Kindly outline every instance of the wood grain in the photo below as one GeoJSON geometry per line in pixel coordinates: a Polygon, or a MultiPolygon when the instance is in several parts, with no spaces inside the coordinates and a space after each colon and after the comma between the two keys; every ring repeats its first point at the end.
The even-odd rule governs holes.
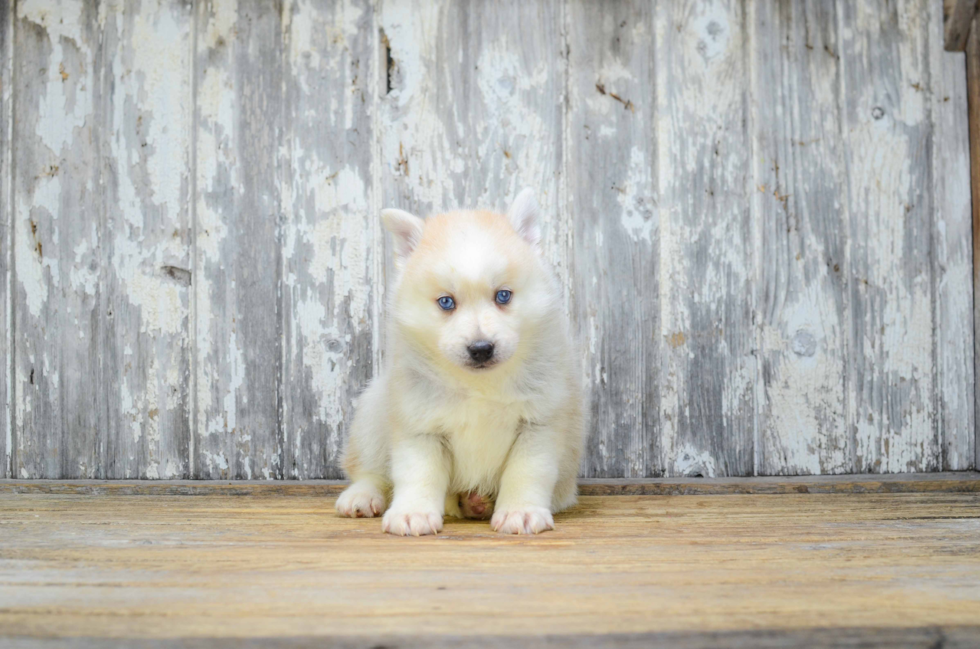
{"type": "Polygon", "coordinates": [[[980,303],[972,291],[963,55],[943,52],[943,10],[931,0],[836,2],[581,2],[428,3],[415,0],[240,0],[107,2],[8,0],[0,4],[0,233],[0,366],[0,477],[339,478],[337,458],[358,392],[382,363],[387,259],[376,212],[385,205],[420,212],[477,206],[503,209],[522,186],[536,187],[546,215],[544,251],[564,282],[566,305],[579,335],[595,414],[583,475],[643,477],[961,470],[978,466],[976,373],[980,351],[968,314],[980,303]]]}
{"type": "Polygon", "coordinates": [[[585,476],[648,477],[664,474],[660,446],[660,364],[661,352],[659,288],[660,220],[657,197],[653,36],[653,5],[628,1],[597,3],[582,1],[567,4],[565,20],[569,42],[566,176],[572,245],[569,256],[572,285],[573,316],[585,353],[585,369],[591,385],[592,428],[584,471],[585,476]]]}
{"type": "MultiPolygon", "coordinates": [[[[929,37],[930,111],[933,131],[932,188],[934,198],[933,219],[932,272],[936,287],[934,310],[935,362],[937,377],[937,419],[942,470],[962,470],[975,468],[976,417],[969,394],[963,395],[962,386],[975,385],[972,270],[975,263],[971,243],[973,229],[970,202],[970,152],[965,55],[944,51],[939,38],[929,37]]],[[[928,3],[929,23],[936,26],[942,20],[938,3],[928,3]]]]}
{"type": "Polygon", "coordinates": [[[12,311],[10,307],[11,286],[13,279],[13,235],[12,164],[13,113],[11,109],[13,86],[13,37],[14,3],[9,0],[0,0],[0,321],[4,326],[4,333],[0,338],[0,479],[11,476],[12,467],[13,433],[11,401],[11,390],[13,382],[12,361],[13,334],[12,311]]]}
{"type": "Polygon", "coordinates": [[[451,520],[438,538],[404,539],[381,535],[379,521],[337,518],[330,498],[0,495],[4,580],[0,587],[0,627],[4,635],[37,638],[179,639],[188,637],[237,639],[278,638],[283,642],[345,637],[352,640],[397,635],[534,638],[546,635],[713,632],[875,627],[908,630],[912,638],[924,629],[975,625],[980,617],[980,493],[955,494],[771,495],[586,497],[578,507],[556,518],[556,530],[534,538],[494,535],[485,522],[451,520]]]}
{"type": "Polygon", "coordinates": [[[14,373],[13,400],[16,441],[13,474],[19,477],[104,477],[108,403],[102,361],[106,352],[107,296],[103,243],[105,239],[104,144],[102,131],[107,93],[104,76],[105,44],[100,37],[97,5],[73,0],[54,5],[36,0],[16,3],[13,106],[17,129],[12,151],[14,218],[14,278],[13,287],[14,373]]]}
{"type": "Polygon", "coordinates": [[[755,328],[753,324],[753,236],[748,191],[752,179],[748,164],[749,139],[747,131],[747,47],[742,3],[732,0],[710,3],[692,0],[658,4],[655,19],[655,66],[658,145],[656,155],[660,215],[660,337],[663,341],[660,378],[662,461],[668,476],[748,475],[753,472],[757,369],[755,328]]]}
{"type": "Polygon", "coordinates": [[[850,473],[854,464],[847,421],[846,373],[848,318],[848,280],[846,276],[847,222],[842,197],[846,195],[847,175],[841,160],[843,146],[839,112],[840,78],[838,23],[835,4],[819,1],[787,3],[769,2],[754,5],[751,14],[752,65],[753,210],[761,235],[757,267],[760,277],[757,295],[760,325],[761,386],[757,472],[766,475],[850,473]]]}
{"type": "MultiPolygon", "coordinates": [[[[840,647],[888,647],[892,649],[973,649],[980,640],[980,627],[972,626],[889,629],[879,627],[841,628],[824,628],[797,630],[773,629],[742,631],[705,632],[699,631],[585,635],[551,634],[536,636],[462,636],[458,635],[418,636],[387,635],[362,637],[329,638],[329,646],[341,649],[375,649],[380,646],[396,649],[430,648],[434,649],[479,648],[502,649],[517,647],[533,649],[553,649],[557,647],[576,649],[612,648],[619,649],[771,649],[793,647],[804,649],[836,649],[840,647]]],[[[262,648],[319,649],[326,642],[321,636],[302,637],[236,638],[147,639],[61,638],[16,638],[9,641],[9,649],[102,649],[108,647],[122,647],[136,649],[262,648]]]]}
{"type": "Polygon", "coordinates": [[[377,312],[376,293],[383,291],[383,276],[375,276],[384,249],[378,215],[374,212],[375,107],[380,76],[377,64],[379,43],[373,3],[358,0],[323,3],[289,2],[284,6],[285,96],[286,118],[282,186],[285,222],[283,296],[284,337],[283,412],[285,475],[291,478],[342,478],[339,457],[353,413],[353,401],[375,371],[377,312]]]}
{"type": "Polygon", "coordinates": [[[841,40],[841,59],[844,75],[843,128],[848,135],[845,152],[849,186],[847,211],[849,223],[850,253],[847,267],[851,320],[848,385],[850,402],[848,424],[854,435],[855,469],[860,472],[928,471],[937,469],[941,462],[935,402],[936,378],[934,369],[933,306],[936,285],[931,270],[932,223],[932,142],[928,98],[928,37],[925,4],[919,0],[897,2],[841,3],[842,23],[851,27],[841,40]]]}
{"type": "Polygon", "coordinates": [[[522,187],[534,187],[544,215],[543,247],[547,256],[558,266],[559,274],[565,267],[566,234],[560,221],[559,180],[562,161],[562,103],[564,70],[559,3],[552,0],[461,4],[450,2],[419,2],[415,0],[396,0],[384,3],[379,17],[384,55],[388,62],[388,81],[380,100],[381,186],[384,206],[401,208],[423,216],[436,212],[477,206],[504,211],[522,187]]]}
{"type": "Polygon", "coordinates": [[[281,302],[282,256],[280,237],[281,198],[277,162],[282,130],[283,64],[279,5],[261,0],[201,2],[197,6],[195,85],[196,90],[195,159],[196,177],[194,294],[196,359],[193,377],[196,406],[192,463],[194,478],[283,478],[281,408],[282,373],[281,302]]]}
{"type": "MultiPolygon", "coordinates": [[[[980,369],[980,29],[972,30],[966,54],[969,144],[971,179],[972,215],[974,325],[974,370],[980,369]]],[[[974,381],[974,389],[975,421],[980,421],[980,383],[974,381]]],[[[975,452],[975,466],[980,468],[980,429],[976,429],[975,452]]],[[[974,19],[975,28],[980,20],[974,19]]]]}
{"type": "Polygon", "coordinates": [[[191,428],[191,400],[190,379],[192,355],[190,308],[192,275],[191,231],[192,53],[193,13],[187,4],[144,0],[136,11],[125,11],[123,6],[106,6],[100,35],[105,51],[101,72],[104,90],[102,121],[96,133],[103,138],[105,237],[100,243],[106,265],[100,282],[105,291],[103,375],[107,409],[106,447],[102,473],[108,478],[189,478],[189,443],[191,428]]]}
{"type": "Polygon", "coordinates": [[[943,0],[944,42],[945,50],[961,52],[965,50],[973,21],[978,5],[977,0],[943,0]]]}
{"type": "MultiPolygon", "coordinates": [[[[580,479],[579,488],[581,496],[650,495],[792,494],[797,493],[829,494],[908,493],[980,493],[980,475],[976,472],[936,473],[776,477],[720,478],[580,479]]],[[[193,480],[28,480],[0,480],[0,493],[111,496],[139,495],[144,496],[310,496],[315,497],[338,496],[349,483],[341,480],[270,481],[262,480],[207,481],[193,480]]]]}

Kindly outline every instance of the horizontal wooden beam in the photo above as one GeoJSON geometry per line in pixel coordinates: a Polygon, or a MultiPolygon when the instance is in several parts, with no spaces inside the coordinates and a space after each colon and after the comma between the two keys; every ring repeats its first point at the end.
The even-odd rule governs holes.
{"type": "Polygon", "coordinates": [[[978,0],[944,0],[944,42],[946,51],[964,51],[966,48],[972,22],[977,10],[978,0]]]}
{"type": "Polygon", "coordinates": [[[857,628],[822,627],[803,629],[767,629],[721,632],[714,631],[668,632],[652,633],[518,636],[480,635],[411,636],[381,635],[362,637],[328,638],[316,636],[249,638],[152,638],[40,638],[22,637],[11,641],[16,649],[300,649],[328,646],[349,649],[370,649],[374,647],[396,647],[400,649],[436,649],[501,648],[551,649],[558,646],[567,649],[704,649],[708,647],[729,647],[735,649],[762,647],[782,647],[806,649],[832,649],[840,647],[888,647],[894,649],[933,649],[937,647],[976,647],[980,640],[980,626],[929,626],[908,628],[861,627],[857,628]]]}
{"type": "MultiPolygon", "coordinates": [[[[925,493],[929,492],[980,493],[980,472],[956,472],[909,474],[728,478],[580,479],[580,493],[584,496],[615,495],[714,495],[737,494],[848,493],[925,493]]],[[[202,496],[219,495],[242,496],[308,496],[335,497],[348,485],[346,481],[322,480],[300,481],[239,481],[59,480],[8,480],[0,480],[0,493],[75,495],[93,495],[202,496]]]]}

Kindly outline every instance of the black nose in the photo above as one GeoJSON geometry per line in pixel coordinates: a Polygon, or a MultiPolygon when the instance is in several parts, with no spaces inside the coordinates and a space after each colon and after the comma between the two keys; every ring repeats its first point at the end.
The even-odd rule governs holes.
{"type": "Polygon", "coordinates": [[[494,348],[493,342],[485,341],[477,341],[468,346],[467,349],[472,360],[476,362],[481,363],[488,361],[493,356],[494,348]]]}

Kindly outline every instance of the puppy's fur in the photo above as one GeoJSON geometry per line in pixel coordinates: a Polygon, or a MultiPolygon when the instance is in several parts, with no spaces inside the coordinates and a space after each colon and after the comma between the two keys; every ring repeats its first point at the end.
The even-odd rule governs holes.
{"type": "Polygon", "coordinates": [[[343,462],[352,484],[337,500],[338,513],[356,518],[383,515],[383,531],[400,535],[422,535],[440,532],[445,515],[483,517],[492,509],[491,526],[502,533],[536,533],[553,528],[553,513],[576,503],[576,479],[585,438],[585,398],[557,282],[539,253],[539,209],[531,190],[523,190],[506,215],[482,211],[461,211],[422,219],[396,209],[382,212],[386,228],[393,236],[398,276],[389,309],[388,364],[360,398],[343,462]],[[487,359],[487,343],[492,345],[492,355],[487,359]]]}

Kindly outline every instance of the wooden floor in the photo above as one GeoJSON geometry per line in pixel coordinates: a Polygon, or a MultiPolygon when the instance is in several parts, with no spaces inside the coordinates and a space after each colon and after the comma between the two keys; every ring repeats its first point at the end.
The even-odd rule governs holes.
{"type": "MultiPolygon", "coordinates": [[[[495,646],[514,646],[519,639],[532,646],[829,646],[848,637],[855,647],[871,638],[897,646],[980,646],[980,480],[974,475],[950,488],[850,489],[870,492],[695,495],[585,495],[577,508],[556,517],[556,530],[533,538],[495,535],[484,522],[448,520],[443,534],[434,538],[397,538],[381,534],[379,520],[344,520],[333,513],[333,488],[293,486],[291,494],[257,487],[240,492],[198,490],[198,495],[168,495],[164,485],[152,496],[116,488],[101,491],[54,484],[0,483],[0,647],[67,647],[126,646],[322,646],[328,636],[344,646],[458,646],[493,635],[495,646]]],[[[617,488],[592,485],[587,493],[607,493],[617,488]]]]}

